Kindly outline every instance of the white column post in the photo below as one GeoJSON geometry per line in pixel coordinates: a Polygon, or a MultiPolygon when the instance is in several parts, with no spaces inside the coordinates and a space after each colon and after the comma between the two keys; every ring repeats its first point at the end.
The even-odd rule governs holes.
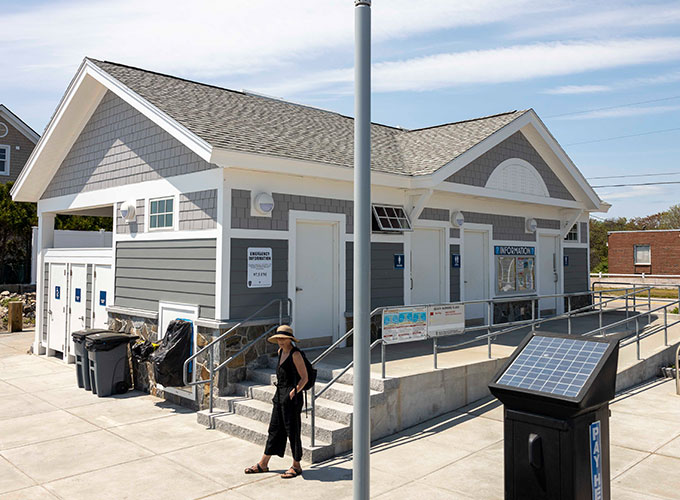
{"type": "Polygon", "coordinates": [[[44,319],[43,314],[44,307],[43,303],[44,299],[44,250],[54,246],[54,237],[55,213],[39,213],[38,220],[38,233],[35,251],[37,255],[36,264],[36,291],[35,332],[33,350],[34,354],[38,355],[46,353],[46,348],[41,345],[41,342],[44,319]]]}

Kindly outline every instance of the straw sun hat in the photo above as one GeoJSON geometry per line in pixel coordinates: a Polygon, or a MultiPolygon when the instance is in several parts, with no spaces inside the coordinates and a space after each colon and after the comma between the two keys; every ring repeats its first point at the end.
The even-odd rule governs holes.
{"type": "Polygon", "coordinates": [[[276,333],[267,339],[270,343],[276,344],[278,339],[291,340],[295,342],[299,342],[298,338],[295,338],[293,334],[293,330],[290,326],[286,325],[282,325],[277,328],[276,333]]]}

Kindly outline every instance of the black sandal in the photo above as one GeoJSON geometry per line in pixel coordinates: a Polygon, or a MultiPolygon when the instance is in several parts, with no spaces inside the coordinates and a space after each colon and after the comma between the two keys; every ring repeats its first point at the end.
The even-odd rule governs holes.
{"type": "Polygon", "coordinates": [[[302,469],[297,469],[294,467],[290,467],[285,473],[281,474],[281,478],[284,479],[289,479],[297,477],[302,475],[302,469]]]}
{"type": "Polygon", "coordinates": [[[259,462],[253,466],[246,468],[244,471],[245,474],[253,474],[269,472],[268,468],[264,469],[260,466],[259,462]]]}

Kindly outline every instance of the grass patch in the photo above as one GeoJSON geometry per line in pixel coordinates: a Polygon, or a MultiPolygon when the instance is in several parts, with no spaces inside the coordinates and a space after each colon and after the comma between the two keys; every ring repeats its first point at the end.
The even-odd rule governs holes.
{"type": "MultiPolygon", "coordinates": [[[[651,291],[651,298],[678,298],[678,288],[669,289],[653,288],[651,291]]],[[[626,292],[623,290],[607,287],[600,287],[596,286],[594,291],[602,291],[605,295],[616,296],[624,295],[626,292]]],[[[643,298],[647,298],[649,292],[646,290],[635,294],[636,297],[643,298]]],[[[628,291],[632,293],[632,288],[628,291]]],[[[629,295],[629,297],[633,297],[633,295],[629,295]]]]}

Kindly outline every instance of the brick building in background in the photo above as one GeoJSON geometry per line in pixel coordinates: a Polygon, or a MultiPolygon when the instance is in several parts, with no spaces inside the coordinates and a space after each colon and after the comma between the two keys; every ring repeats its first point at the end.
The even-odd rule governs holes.
{"type": "Polygon", "coordinates": [[[680,275],[680,228],[671,230],[611,231],[608,236],[609,273],[614,274],[676,275],[680,275]]]}
{"type": "Polygon", "coordinates": [[[39,135],[4,105],[0,103],[0,184],[15,181],[18,177],[39,139],[39,135]]]}

